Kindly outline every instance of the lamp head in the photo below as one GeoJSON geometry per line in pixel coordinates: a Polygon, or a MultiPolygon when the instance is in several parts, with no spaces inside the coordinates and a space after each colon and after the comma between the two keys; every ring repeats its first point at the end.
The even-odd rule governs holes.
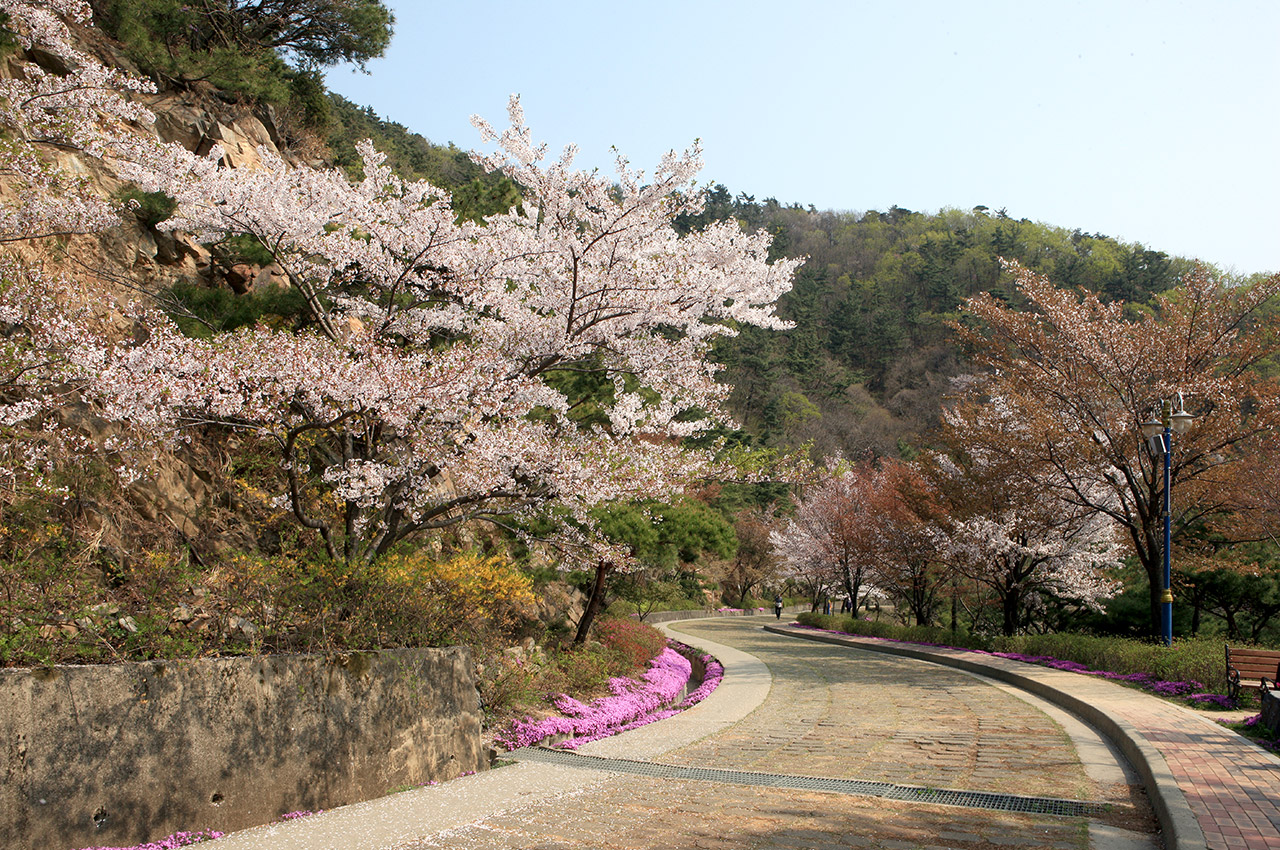
{"type": "Polygon", "coordinates": [[[1194,420],[1194,416],[1185,411],[1181,391],[1177,395],[1177,408],[1170,416],[1172,430],[1176,433],[1182,434],[1189,430],[1194,420]]]}

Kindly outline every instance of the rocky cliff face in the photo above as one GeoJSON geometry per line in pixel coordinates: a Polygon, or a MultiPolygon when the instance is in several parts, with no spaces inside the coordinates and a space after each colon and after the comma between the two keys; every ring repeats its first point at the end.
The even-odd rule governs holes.
{"type": "MultiPolygon", "coordinates": [[[[92,495],[93,488],[76,495],[76,509],[87,533],[110,562],[151,546],[212,550],[257,548],[257,535],[233,508],[244,502],[244,495],[226,473],[231,449],[219,435],[199,434],[187,447],[158,459],[153,470],[123,493],[92,495]]],[[[214,253],[189,234],[159,230],[139,213],[100,233],[5,245],[6,251],[43,267],[58,270],[77,281],[85,302],[93,305],[113,332],[123,339],[134,331],[126,309],[129,302],[148,299],[181,284],[245,294],[257,287],[287,282],[278,267],[231,261],[214,253]]],[[[298,153],[286,147],[273,110],[238,103],[206,85],[138,96],[155,115],[155,124],[134,129],[203,154],[220,145],[228,165],[251,170],[261,165],[264,150],[292,163],[300,161],[298,153]]],[[[130,188],[106,163],[65,149],[48,153],[64,171],[81,178],[100,197],[121,199],[130,188]]],[[[54,73],[65,72],[59,58],[39,51],[15,52],[0,62],[0,77],[21,77],[33,62],[54,73]]],[[[97,31],[81,29],[81,48],[109,64],[134,71],[109,41],[97,31]]],[[[61,417],[91,437],[102,438],[113,426],[96,417],[86,405],[71,405],[61,417]]],[[[14,191],[0,182],[0,197],[14,191]]]]}
{"type": "MultiPolygon", "coordinates": [[[[78,275],[96,276],[104,285],[98,296],[109,294],[117,302],[140,290],[154,292],[180,281],[198,282],[209,287],[230,285],[239,292],[263,283],[280,272],[253,267],[233,270],[217,262],[208,249],[186,234],[161,232],[135,216],[103,234],[70,237],[58,243],[26,246],[19,251],[29,258],[68,267],[78,275]]],[[[285,144],[274,109],[243,104],[206,85],[198,84],[189,89],[138,95],[156,117],[155,124],[135,130],[204,154],[221,145],[226,163],[239,169],[259,167],[264,149],[291,163],[300,161],[300,155],[285,144]]],[[[102,163],[69,151],[57,150],[50,153],[65,171],[85,179],[103,198],[119,198],[129,187],[102,163]]],[[[0,78],[24,77],[26,66],[34,63],[53,73],[66,72],[61,59],[38,50],[12,53],[0,65],[0,78]]],[[[137,74],[113,43],[96,30],[80,28],[77,34],[84,40],[77,46],[108,64],[137,74]]]]}

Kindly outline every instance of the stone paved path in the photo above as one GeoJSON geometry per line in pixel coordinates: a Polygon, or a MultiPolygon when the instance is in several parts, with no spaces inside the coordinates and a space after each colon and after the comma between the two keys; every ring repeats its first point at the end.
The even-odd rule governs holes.
{"type": "MultiPolygon", "coordinates": [[[[1123,782],[1099,783],[1082,767],[1069,738],[1049,717],[1018,697],[963,673],[913,660],[796,640],[760,631],[761,617],[688,623],[678,627],[754,654],[768,665],[775,681],[765,703],[733,727],[661,757],[662,763],[870,780],[953,789],[1105,801],[1113,804],[1104,826],[1149,834],[1155,830],[1143,792],[1123,782]]],[[[495,814],[450,832],[423,838],[403,847],[513,850],[739,848],[966,848],[1089,848],[1089,823],[1081,819],[904,803],[876,798],[601,773],[588,787],[495,814]]]]}
{"type": "Polygon", "coordinates": [[[993,675],[998,669],[1032,687],[1047,687],[1132,730],[1131,739],[1162,783],[1161,797],[1167,802],[1180,845],[1215,850],[1273,850],[1280,847],[1280,759],[1201,714],[1132,689],[1090,677],[956,650],[830,635],[787,626],[781,630],[800,637],[830,641],[892,653],[919,654],[964,667],[976,665],[993,675]]]}

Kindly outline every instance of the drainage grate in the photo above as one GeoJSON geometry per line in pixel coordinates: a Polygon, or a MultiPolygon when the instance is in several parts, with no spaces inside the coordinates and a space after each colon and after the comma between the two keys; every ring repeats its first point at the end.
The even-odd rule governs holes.
{"type": "Polygon", "coordinates": [[[746,785],[822,791],[914,802],[1004,811],[1073,817],[1100,815],[1110,807],[1107,803],[930,788],[870,781],[837,779],[719,769],[674,766],[641,761],[600,757],[542,747],[530,747],[509,752],[505,757],[513,760],[545,763],[661,778],[710,781],[746,785]]]}

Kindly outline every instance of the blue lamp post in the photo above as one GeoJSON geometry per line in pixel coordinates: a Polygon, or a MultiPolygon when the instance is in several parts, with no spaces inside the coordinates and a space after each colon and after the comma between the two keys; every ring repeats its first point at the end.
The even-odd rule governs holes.
{"type": "Polygon", "coordinates": [[[1176,396],[1177,410],[1173,409],[1173,400],[1163,400],[1161,417],[1158,421],[1153,415],[1151,419],[1141,424],[1142,433],[1147,439],[1154,456],[1162,457],[1164,470],[1162,515],[1163,523],[1163,583],[1161,599],[1161,636],[1165,646],[1172,646],[1172,636],[1171,547],[1171,461],[1173,450],[1173,433],[1182,434],[1190,428],[1194,417],[1185,411],[1181,391],[1176,396]]]}

